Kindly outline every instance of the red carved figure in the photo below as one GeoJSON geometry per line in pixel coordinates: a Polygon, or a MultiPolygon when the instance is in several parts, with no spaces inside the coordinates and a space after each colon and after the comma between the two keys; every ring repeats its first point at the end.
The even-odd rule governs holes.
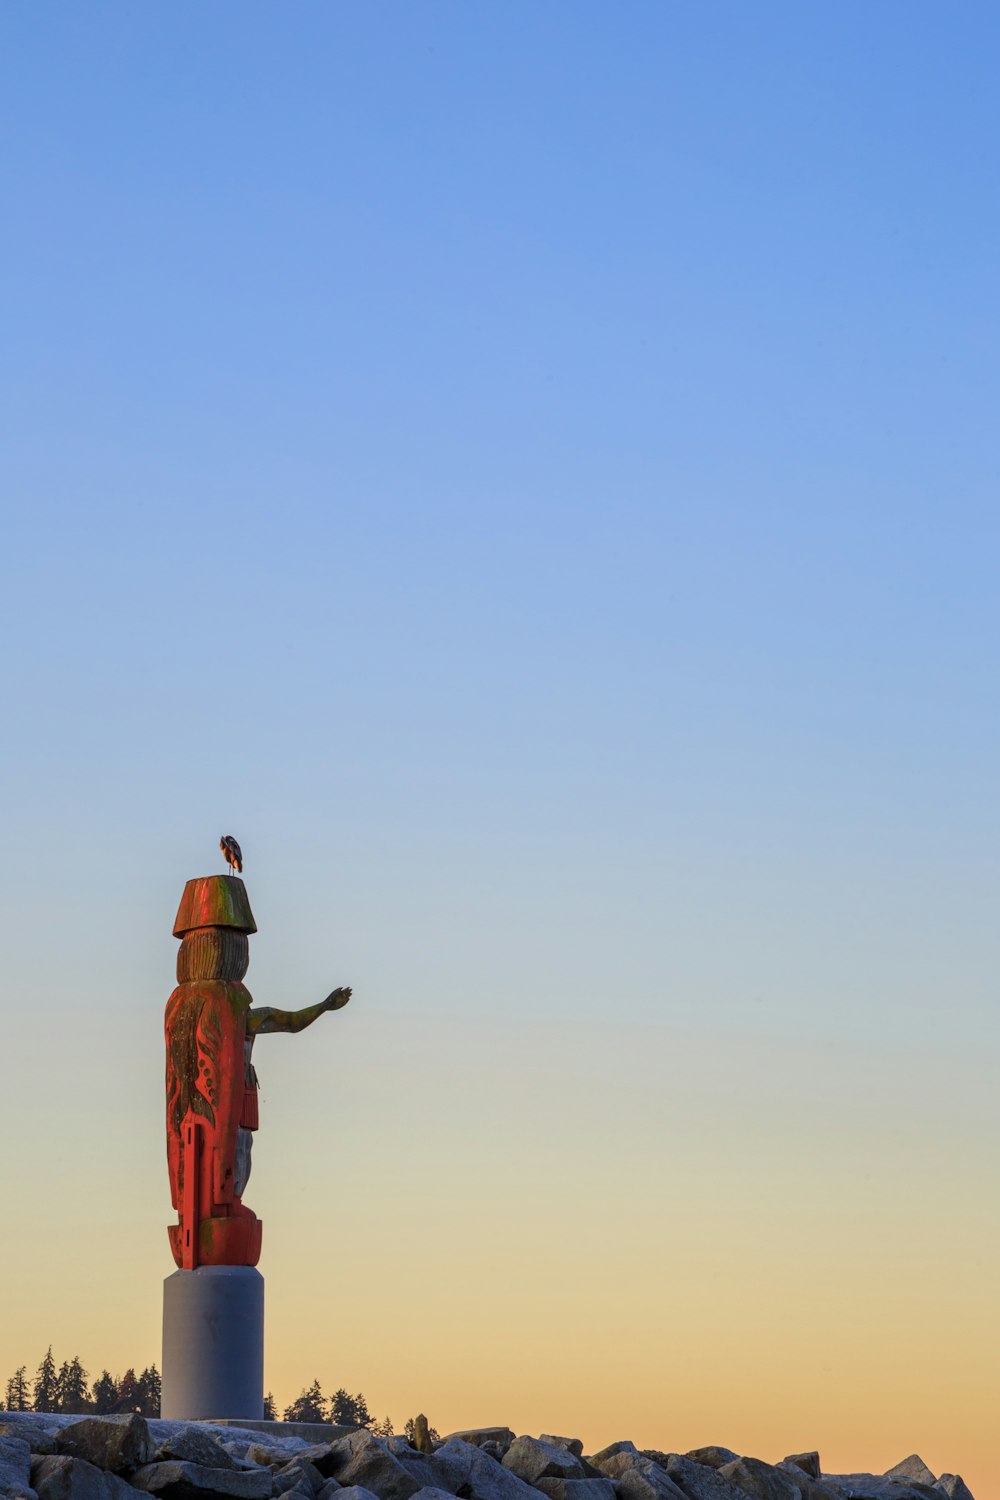
{"type": "Polygon", "coordinates": [[[233,876],[209,876],[187,882],[173,931],[182,940],[177,963],[178,985],[168,1001],[165,1014],[167,1151],[172,1200],[180,1221],[167,1231],[177,1267],[191,1270],[200,1265],[256,1265],[260,1255],[262,1224],[241,1200],[250,1172],[252,1134],[258,1127],[257,1082],[251,1056],[255,1037],[264,1032],[302,1030],[326,1011],[342,1008],[352,996],[350,988],[338,988],[319,1004],[296,1012],[252,1007],[252,997],[242,981],[249,963],[249,937],[256,929],[243,881],[233,876]]]}

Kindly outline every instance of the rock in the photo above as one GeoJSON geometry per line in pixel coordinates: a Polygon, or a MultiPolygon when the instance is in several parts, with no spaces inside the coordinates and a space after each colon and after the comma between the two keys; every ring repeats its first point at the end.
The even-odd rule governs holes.
{"type": "Polygon", "coordinates": [[[651,1460],[640,1456],[633,1465],[623,1471],[618,1480],[618,1493],[621,1500],[675,1500],[678,1496],[683,1500],[684,1492],[668,1474],[665,1470],[651,1460]]]}
{"type": "Polygon", "coordinates": [[[861,1473],[846,1474],[822,1474],[822,1483],[847,1500],[925,1500],[929,1493],[933,1495],[933,1489],[910,1481],[889,1479],[884,1476],[861,1473]]]}
{"type": "Polygon", "coordinates": [[[565,1448],[527,1436],[518,1436],[502,1459],[503,1466],[530,1485],[534,1485],[540,1478],[560,1478],[565,1479],[584,1478],[584,1471],[580,1458],[565,1448]]]}
{"type": "MultiPolygon", "coordinates": [[[[508,1450],[514,1440],[515,1435],[509,1427],[485,1427],[481,1428],[464,1430],[449,1434],[445,1441],[459,1440],[481,1448],[486,1444],[496,1444],[500,1449],[502,1454],[508,1450]]],[[[542,1440],[556,1442],[555,1438],[542,1440]]]]}
{"type": "MultiPolygon", "coordinates": [[[[224,1447],[222,1443],[202,1426],[190,1424],[171,1434],[160,1443],[155,1452],[155,1458],[160,1461],[173,1459],[195,1463],[204,1467],[237,1470],[239,1465],[235,1457],[224,1447]]],[[[263,1462],[267,1464],[274,1461],[264,1457],[263,1462]]]]}
{"type": "Polygon", "coordinates": [[[169,1460],[146,1464],[131,1477],[136,1488],[151,1494],[164,1496],[166,1500],[198,1500],[202,1497],[232,1497],[236,1500],[272,1500],[272,1476],[268,1469],[240,1470],[211,1468],[185,1460],[169,1460]]]}
{"type": "Polygon", "coordinates": [[[950,1474],[943,1474],[932,1488],[949,1497],[949,1500],[974,1500],[971,1493],[961,1476],[950,1474]]]}
{"type": "Polygon", "coordinates": [[[154,1448],[147,1422],[137,1414],[130,1414],[88,1417],[61,1428],[56,1435],[55,1444],[57,1453],[83,1459],[99,1468],[115,1472],[127,1472],[148,1463],[153,1456],[154,1448]]]}
{"type": "Polygon", "coordinates": [[[739,1456],[731,1450],[717,1446],[711,1445],[694,1450],[689,1451],[685,1456],[693,1461],[715,1469],[720,1469],[726,1464],[735,1461],[739,1456]]]}
{"type": "Polygon", "coordinates": [[[115,1474],[106,1472],[84,1459],[68,1455],[48,1455],[37,1458],[32,1465],[32,1491],[41,1500],[142,1500],[139,1492],[115,1474]]]}
{"type": "Polygon", "coordinates": [[[722,1477],[718,1470],[709,1465],[699,1463],[686,1456],[673,1454],[668,1456],[666,1470],[670,1477],[690,1500],[743,1500],[744,1494],[738,1487],[722,1477]]]}
{"type": "Polygon", "coordinates": [[[816,1450],[788,1456],[782,1461],[784,1466],[791,1465],[801,1470],[812,1479],[819,1480],[821,1473],[819,1454],[816,1450]]]}
{"type": "Polygon", "coordinates": [[[275,1496],[301,1489],[310,1497],[318,1494],[326,1481],[315,1466],[307,1459],[295,1457],[274,1471],[272,1479],[272,1494],[275,1496]]]}
{"type": "Polygon", "coordinates": [[[473,1500],[538,1500],[538,1492],[482,1449],[458,1440],[449,1440],[436,1450],[434,1455],[421,1460],[437,1478],[436,1487],[473,1500]]]}
{"type": "Polygon", "coordinates": [[[455,1500],[449,1492],[433,1487],[425,1487],[415,1493],[414,1500],[455,1500]]]}
{"type": "Polygon", "coordinates": [[[604,1478],[564,1479],[558,1478],[540,1478],[534,1486],[551,1500],[615,1500],[617,1490],[614,1480],[604,1478]]]}
{"type": "Polygon", "coordinates": [[[908,1480],[931,1486],[935,1484],[937,1478],[918,1455],[913,1453],[885,1472],[884,1478],[908,1480]]]}
{"type": "Polygon", "coordinates": [[[47,1455],[56,1452],[54,1439],[41,1424],[28,1421],[0,1421],[0,1438],[13,1438],[27,1442],[31,1453],[42,1455],[47,1455]]]}
{"type": "Polygon", "coordinates": [[[555,1446],[564,1448],[578,1458],[583,1458],[583,1444],[581,1440],[574,1438],[568,1438],[545,1434],[541,1434],[538,1441],[555,1446]]]}
{"type": "Polygon", "coordinates": [[[594,1454],[587,1457],[586,1463],[597,1472],[608,1477],[616,1477],[627,1465],[618,1461],[624,1455],[631,1455],[637,1458],[641,1456],[632,1441],[622,1440],[611,1444],[594,1454]]]}
{"type": "Polygon", "coordinates": [[[0,1465],[15,1475],[17,1479],[26,1486],[30,1486],[31,1460],[31,1448],[23,1437],[0,1435],[0,1465]]]}
{"type": "Polygon", "coordinates": [[[799,1500],[799,1488],[795,1481],[787,1472],[751,1457],[742,1457],[724,1465],[718,1470],[719,1474],[755,1500],[799,1500]]]}
{"type": "Polygon", "coordinates": [[[408,1500],[422,1485],[408,1470],[400,1459],[366,1429],[360,1429],[347,1437],[339,1439],[330,1445],[327,1462],[314,1458],[311,1449],[306,1454],[324,1477],[335,1477],[342,1487],[359,1486],[370,1490],[381,1500],[408,1500]]]}
{"type": "Polygon", "coordinates": [[[334,1479],[326,1482],[319,1492],[319,1500],[331,1500],[334,1495],[343,1500],[377,1500],[376,1496],[370,1491],[360,1486],[352,1486],[340,1487],[334,1479]]]}

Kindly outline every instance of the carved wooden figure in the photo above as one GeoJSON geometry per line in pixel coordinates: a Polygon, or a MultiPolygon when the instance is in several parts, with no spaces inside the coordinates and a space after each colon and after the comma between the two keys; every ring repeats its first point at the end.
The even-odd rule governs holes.
{"type": "Polygon", "coordinates": [[[200,1265],[256,1265],[260,1255],[262,1224],[241,1199],[250,1173],[252,1134],[258,1127],[257,1081],[251,1058],[256,1035],[276,1031],[301,1031],[326,1011],[342,1008],[351,998],[351,988],[337,988],[320,1004],[295,1012],[252,1007],[252,997],[242,981],[250,962],[248,936],[256,930],[243,880],[225,875],[193,879],[185,887],[173,931],[181,940],[177,963],[178,985],[168,1001],[165,1014],[167,1151],[172,1200],[180,1221],[167,1231],[177,1267],[191,1270],[200,1265]]]}

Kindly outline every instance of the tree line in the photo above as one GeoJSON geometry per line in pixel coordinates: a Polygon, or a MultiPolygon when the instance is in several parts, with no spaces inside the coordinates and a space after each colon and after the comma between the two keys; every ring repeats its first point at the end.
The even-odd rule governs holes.
{"type": "MultiPolygon", "coordinates": [[[[88,1374],[76,1354],[57,1368],[50,1345],[31,1380],[24,1364],[6,1381],[4,1410],[24,1412],[82,1414],[108,1414],[136,1412],[147,1417],[159,1417],[161,1401],[161,1377],[155,1363],[138,1374],[131,1366],[121,1377],[113,1377],[105,1368],[90,1387],[88,1374]]],[[[325,1423],[366,1428],[381,1438],[395,1435],[391,1418],[373,1419],[363,1393],[352,1394],[340,1387],[329,1397],[325,1396],[317,1379],[282,1412],[284,1421],[325,1423]]],[[[264,1405],[264,1417],[279,1421],[279,1413],[273,1394],[268,1393],[264,1405]]],[[[404,1436],[413,1440],[415,1419],[409,1418],[404,1425],[404,1436]]],[[[431,1438],[439,1437],[435,1429],[430,1428],[431,1438]]]]}
{"type": "Polygon", "coordinates": [[[137,1412],[148,1417],[159,1417],[161,1398],[161,1378],[155,1363],[138,1374],[130,1367],[121,1377],[113,1377],[106,1368],[89,1386],[89,1376],[77,1355],[57,1368],[50,1345],[33,1378],[29,1380],[26,1365],[20,1366],[6,1382],[4,1408],[11,1411],[60,1412],[76,1414],[137,1412]]]}

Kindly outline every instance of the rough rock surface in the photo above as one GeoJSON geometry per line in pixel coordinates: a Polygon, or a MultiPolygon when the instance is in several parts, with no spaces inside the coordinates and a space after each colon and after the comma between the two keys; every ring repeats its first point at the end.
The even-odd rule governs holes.
{"type": "Polygon", "coordinates": [[[140,1493],[119,1476],[103,1470],[84,1459],[68,1455],[48,1455],[37,1458],[32,1465],[32,1488],[39,1500],[141,1500],[140,1493]]]}
{"type": "Polygon", "coordinates": [[[564,1448],[579,1458],[583,1458],[583,1445],[582,1440],[545,1434],[541,1434],[539,1438],[540,1442],[564,1448]]]}
{"type": "Polygon", "coordinates": [[[184,1460],[169,1460],[147,1464],[138,1470],[131,1480],[137,1489],[172,1500],[206,1500],[210,1496],[232,1497],[236,1500],[270,1500],[272,1493],[272,1477],[269,1469],[235,1471],[211,1468],[184,1460]]]}
{"type": "Polygon", "coordinates": [[[668,1455],[666,1469],[670,1477],[690,1500],[744,1500],[744,1492],[725,1478],[712,1466],[699,1463],[683,1455],[668,1455]]]}
{"type": "Polygon", "coordinates": [[[947,1496],[951,1500],[973,1500],[971,1493],[960,1476],[948,1473],[941,1476],[933,1488],[947,1496]]]}
{"type": "Polygon", "coordinates": [[[782,1462],[782,1467],[793,1466],[802,1471],[809,1477],[815,1480],[819,1480],[821,1473],[819,1452],[811,1451],[787,1456],[782,1462]]]}
{"type": "Polygon", "coordinates": [[[799,1500],[799,1487],[788,1473],[753,1457],[743,1457],[723,1465],[718,1471],[721,1476],[729,1480],[753,1500],[799,1500]]]}
{"type": "Polygon", "coordinates": [[[424,1487],[388,1449],[386,1445],[363,1428],[347,1437],[339,1439],[330,1445],[330,1461],[325,1467],[321,1461],[315,1464],[324,1476],[336,1478],[341,1486],[359,1486],[371,1490],[382,1500],[408,1500],[419,1488],[424,1487]]]}
{"type": "Polygon", "coordinates": [[[542,1478],[536,1482],[536,1488],[552,1500],[615,1500],[617,1489],[615,1481],[604,1478],[565,1479],[551,1478],[542,1478]]]}
{"type": "Polygon", "coordinates": [[[237,1460],[212,1433],[200,1425],[192,1423],[181,1428],[164,1439],[156,1448],[155,1458],[161,1461],[173,1459],[195,1463],[204,1467],[235,1470],[240,1467],[237,1460]]]}
{"type": "Polygon", "coordinates": [[[149,1462],[153,1456],[154,1447],[147,1422],[138,1414],[86,1417],[62,1428],[56,1436],[57,1453],[83,1459],[101,1469],[121,1473],[129,1472],[149,1462]]]}
{"type": "Polygon", "coordinates": [[[719,1470],[726,1464],[734,1461],[740,1456],[731,1450],[719,1446],[712,1445],[688,1451],[685,1456],[694,1461],[719,1470]]]}
{"type": "Polygon", "coordinates": [[[525,1435],[516,1438],[502,1460],[503,1466],[530,1485],[543,1478],[564,1479],[578,1479],[586,1477],[580,1458],[566,1448],[525,1435]]]}
{"type": "Polygon", "coordinates": [[[633,1465],[625,1469],[618,1481],[619,1500],[684,1500],[684,1492],[669,1475],[665,1469],[648,1458],[640,1457],[633,1465]]]}

